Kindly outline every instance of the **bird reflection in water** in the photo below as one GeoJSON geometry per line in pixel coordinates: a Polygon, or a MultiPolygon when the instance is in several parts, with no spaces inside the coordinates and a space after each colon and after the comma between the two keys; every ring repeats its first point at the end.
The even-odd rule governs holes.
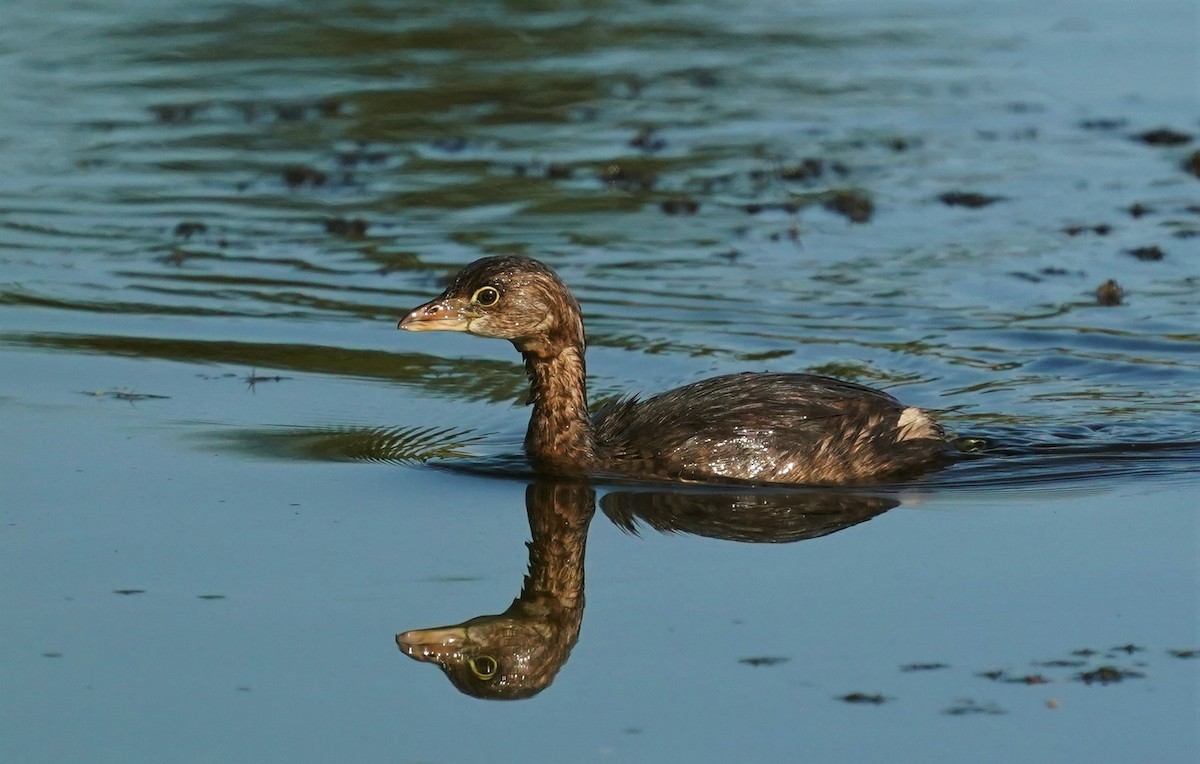
{"type": "Polygon", "coordinates": [[[520,594],[503,614],[479,616],[457,625],[409,631],[395,637],[400,649],[414,659],[438,664],[452,683],[463,693],[487,699],[518,699],[532,696],[548,686],[567,659],[579,635],[584,604],[584,551],[588,526],[595,511],[595,490],[586,484],[566,482],[536,482],[526,489],[526,505],[532,537],[528,544],[529,564],[520,594]]]}
{"type": "MultiPolygon", "coordinates": [[[[526,506],[531,532],[528,569],[520,594],[502,614],[479,616],[457,625],[407,631],[395,637],[398,647],[413,659],[437,664],[460,692],[485,699],[519,699],[533,696],[551,684],[579,638],[584,604],[584,561],[587,530],[595,510],[595,490],[585,483],[540,480],[526,489],[526,506]]],[[[740,493],[699,488],[690,490],[634,489],[610,491],[601,501],[602,510],[617,526],[636,535],[640,522],[660,532],[678,532],[734,541],[767,543],[790,542],[823,536],[865,521],[901,503],[893,497],[840,490],[802,492],[747,490],[740,493]]]]}

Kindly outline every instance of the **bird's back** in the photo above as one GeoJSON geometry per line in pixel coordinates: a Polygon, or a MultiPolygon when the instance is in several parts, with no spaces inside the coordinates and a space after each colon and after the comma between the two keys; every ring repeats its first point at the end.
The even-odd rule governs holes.
{"type": "Polygon", "coordinates": [[[710,480],[716,478],[762,482],[821,484],[862,482],[914,473],[937,465],[946,448],[941,427],[919,408],[907,407],[882,391],[819,375],[780,373],[745,373],[708,378],[644,400],[625,398],[608,403],[594,415],[598,465],[602,469],[623,474],[674,479],[710,480]]]}

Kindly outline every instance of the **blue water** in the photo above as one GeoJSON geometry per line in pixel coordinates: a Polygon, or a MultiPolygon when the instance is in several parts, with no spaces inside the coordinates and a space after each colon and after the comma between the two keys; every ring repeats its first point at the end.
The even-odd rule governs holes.
{"type": "MultiPolygon", "coordinates": [[[[1200,464],[1200,255],[1197,180],[1184,164],[1200,146],[1196,7],[1177,0],[1064,8],[1027,2],[541,4],[80,2],[57,8],[10,0],[0,12],[0,378],[0,750],[4,761],[991,761],[1194,761],[1200,752],[1200,530],[1195,500],[1200,464]],[[587,539],[586,602],[578,643],[552,684],[529,701],[474,700],[396,649],[395,633],[503,611],[520,591],[527,561],[524,374],[510,345],[470,337],[397,334],[394,322],[472,258],[511,250],[546,259],[576,292],[588,323],[591,397],[661,389],[739,369],[812,371],[855,379],[932,410],[982,451],[927,479],[870,491],[885,503],[829,534],[790,543],[735,543],[694,524],[661,533],[643,516],[624,529],[615,510],[631,491],[660,491],[679,524],[709,493],[603,483],[587,539]],[[871,198],[871,218],[856,224],[824,204],[846,190],[871,198]],[[1094,290],[1110,278],[1125,290],[1121,306],[1099,306],[1094,290]],[[950,191],[1000,198],[979,209],[942,203],[950,191]],[[1164,127],[1190,140],[1152,146],[1137,136],[1164,127]],[[1129,254],[1158,246],[1161,261],[1129,254]]],[[[739,508],[776,501],[752,490],[739,508]]]]}

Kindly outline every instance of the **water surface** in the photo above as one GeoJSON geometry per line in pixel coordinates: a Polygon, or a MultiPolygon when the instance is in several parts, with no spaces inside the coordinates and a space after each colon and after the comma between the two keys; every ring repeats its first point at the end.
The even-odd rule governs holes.
{"type": "Polygon", "coordinates": [[[443,3],[74,2],[47,14],[39,3],[10,1],[0,23],[0,157],[0,550],[2,752],[5,761],[666,761],[926,761],[930,757],[987,761],[1190,761],[1199,753],[1200,539],[1195,503],[1200,463],[1200,224],[1194,154],[1200,146],[1195,7],[1179,0],[1060,9],[1039,3],[443,3]],[[524,584],[534,488],[518,453],[526,417],[523,369],[510,345],[470,337],[397,334],[394,322],[473,258],[503,251],[535,255],[558,269],[585,308],[593,400],[743,370],[814,371],[869,383],[931,410],[983,450],[928,479],[812,502],[811,494],[600,483],[587,536],[586,603],[576,644],[549,687],[519,703],[478,702],[396,649],[394,634],[505,610],[524,584]],[[1095,290],[1111,278],[1124,290],[1119,305],[1102,305],[1095,290]]]}

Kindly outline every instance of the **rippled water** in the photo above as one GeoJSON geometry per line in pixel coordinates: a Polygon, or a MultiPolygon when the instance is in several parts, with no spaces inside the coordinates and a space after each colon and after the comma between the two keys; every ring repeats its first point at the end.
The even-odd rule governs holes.
{"type": "Polygon", "coordinates": [[[1185,761],[1196,749],[1198,606],[1200,423],[1200,114],[1195,7],[1179,0],[1060,9],[1035,3],[378,3],[72,2],[56,9],[10,0],[0,23],[0,398],[5,760],[664,760],[927,760],[932,738],[949,758],[1185,761]],[[472,258],[503,251],[531,254],[555,266],[585,308],[592,399],[746,369],[815,371],[861,381],[933,410],[974,449],[960,464],[924,480],[848,496],[603,484],[588,539],[588,611],[570,661],[537,699],[514,705],[474,703],[394,648],[392,633],[503,610],[521,586],[528,532],[540,517],[520,454],[525,378],[511,346],[467,337],[396,334],[395,321],[472,258]],[[1112,278],[1124,290],[1120,305],[1101,305],[1096,289],[1112,278]]]}

